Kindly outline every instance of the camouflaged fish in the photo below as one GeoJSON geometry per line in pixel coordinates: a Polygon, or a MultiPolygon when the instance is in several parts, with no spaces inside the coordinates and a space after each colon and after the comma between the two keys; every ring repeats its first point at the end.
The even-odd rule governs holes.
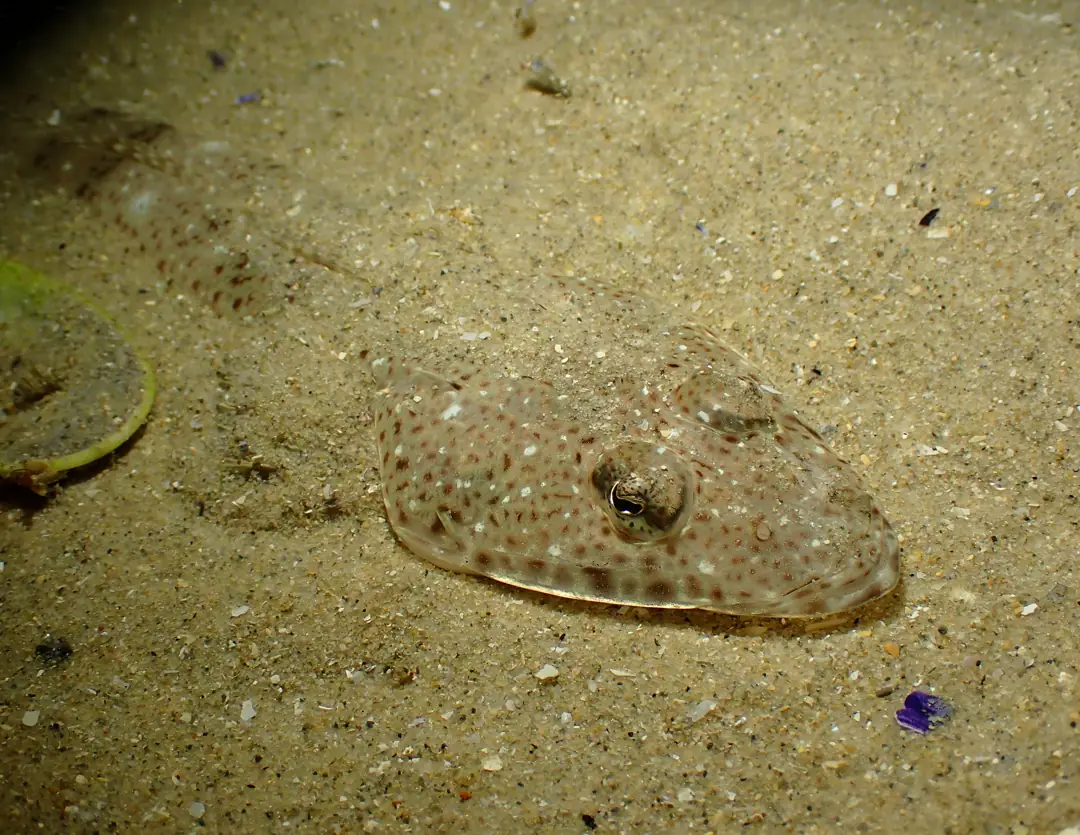
{"type": "Polygon", "coordinates": [[[608,603],[669,608],[697,608],[741,615],[809,616],[846,610],[888,593],[899,580],[899,543],[885,516],[849,468],[741,355],[723,345],[708,328],[690,325],[666,330],[644,300],[584,283],[553,281],[532,310],[555,332],[580,334],[572,348],[539,338],[514,345],[513,372],[494,356],[431,368],[390,357],[375,358],[373,370],[383,401],[375,418],[385,503],[392,529],[411,551],[443,568],[486,576],[508,584],[560,596],[608,603]]]}
{"type": "Polygon", "coordinates": [[[276,166],[261,160],[240,158],[226,143],[202,140],[182,133],[168,124],[99,108],[73,115],[64,125],[51,128],[43,135],[31,134],[22,174],[50,190],[60,190],[77,198],[103,221],[123,231],[128,242],[127,254],[135,257],[134,269],[150,268],[146,274],[172,291],[200,297],[219,315],[248,315],[292,299],[292,288],[304,281],[304,262],[345,272],[327,244],[338,238],[341,248],[348,249],[347,210],[338,205],[319,205],[319,190],[306,196],[304,218],[289,217],[284,227],[270,212],[258,212],[263,203],[281,204],[287,178],[276,166]]]}
{"type": "MultiPolygon", "coordinates": [[[[670,310],[643,295],[617,292],[594,282],[493,275],[458,264],[459,279],[401,281],[372,307],[411,342],[377,358],[372,368],[380,390],[377,429],[384,498],[390,524],[406,547],[437,565],[564,597],[622,604],[779,616],[811,615],[845,610],[887,593],[898,581],[899,543],[882,513],[853,473],[748,362],[701,326],[672,327],[670,310]],[[485,322],[488,339],[462,343],[447,324],[485,322]],[[429,321],[440,322],[417,362],[404,359],[429,321]],[[386,309],[407,296],[420,303],[386,309]]],[[[141,255],[167,287],[199,295],[220,315],[245,314],[277,305],[304,281],[296,261],[306,261],[348,276],[351,212],[329,196],[307,206],[308,222],[290,216],[288,229],[275,231],[273,217],[249,218],[249,207],[282,201],[280,174],[273,167],[235,159],[219,144],[186,137],[167,125],[94,109],[37,139],[26,173],[49,188],[67,191],[126,233],[132,255],[141,255]]]]}

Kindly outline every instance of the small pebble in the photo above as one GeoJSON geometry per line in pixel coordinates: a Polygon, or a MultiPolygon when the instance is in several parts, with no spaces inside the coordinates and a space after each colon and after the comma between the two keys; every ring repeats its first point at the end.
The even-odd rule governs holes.
{"type": "Polygon", "coordinates": [[[503,763],[500,757],[496,755],[493,755],[485,758],[482,762],[482,767],[484,771],[493,772],[499,772],[503,767],[503,763]]]}
{"type": "Polygon", "coordinates": [[[1037,603],[1031,603],[1026,605],[1022,608],[1020,612],[1021,616],[1028,616],[1033,614],[1037,611],[1039,607],[1037,603]]]}
{"type": "Polygon", "coordinates": [[[257,712],[251,699],[243,700],[241,712],[241,720],[245,722],[249,722],[255,717],[257,712]]]}
{"type": "Polygon", "coordinates": [[[249,611],[249,606],[245,605],[241,605],[232,609],[231,613],[231,617],[236,618],[241,616],[245,614],[249,611]]]}
{"type": "Polygon", "coordinates": [[[205,813],[205,805],[201,802],[197,801],[193,801],[189,804],[188,811],[190,816],[196,819],[201,819],[205,813]]]}
{"type": "Polygon", "coordinates": [[[559,674],[559,670],[554,666],[550,664],[546,664],[535,673],[535,677],[543,681],[556,678],[559,674]]]}
{"type": "Polygon", "coordinates": [[[941,208],[935,207],[923,215],[919,222],[919,226],[927,227],[931,225],[938,215],[941,208]]]}
{"type": "Polygon", "coordinates": [[[712,699],[706,699],[701,701],[688,712],[687,717],[691,723],[699,721],[716,708],[717,702],[712,699]]]}
{"type": "Polygon", "coordinates": [[[22,717],[22,725],[29,727],[33,727],[37,725],[40,715],[40,711],[36,710],[27,710],[22,717]]]}
{"type": "Polygon", "coordinates": [[[889,183],[884,190],[885,195],[889,197],[895,197],[898,193],[898,187],[896,183],[889,183]]]}

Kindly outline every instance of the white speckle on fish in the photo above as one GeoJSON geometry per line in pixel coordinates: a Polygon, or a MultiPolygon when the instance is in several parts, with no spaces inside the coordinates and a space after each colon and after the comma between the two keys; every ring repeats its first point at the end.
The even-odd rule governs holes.
{"type": "Polygon", "coordinates": [[[455,402],[445,409],[440,416],[441,420],[446,421],[450,420],[458,416],[462,411],[462,407],[460,403],[455,402]]]}

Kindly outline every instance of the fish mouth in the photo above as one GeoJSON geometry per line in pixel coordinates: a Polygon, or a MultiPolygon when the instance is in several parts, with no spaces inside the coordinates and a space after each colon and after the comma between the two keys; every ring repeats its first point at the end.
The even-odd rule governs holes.
{"type": "Polygon", "coordinates": [[[864,570],[849,565],[833,573],[811,578],[782,594],[769,608],[768,614],[787,617],[810,617],[845,612],[885,596],[895,589],[900,580],[899,561],[900,549],[898,541],[890,528],[884,528],[881,551],[875,563],[864,570]]]}

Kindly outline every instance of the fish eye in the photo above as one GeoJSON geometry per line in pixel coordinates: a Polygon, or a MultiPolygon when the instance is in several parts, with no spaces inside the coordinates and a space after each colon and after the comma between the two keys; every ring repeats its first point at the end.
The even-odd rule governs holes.
{"type": "Polygon", "coordinates": [[[686,463],[674,453],[661,447],[637,441],[627,441],[610,448],[602,453],[593,470],[591,479],[597,498],[612,525],[624,540],[643,542],[663,539],[679,531],[687,514],[692,493],[692,477],[686,463]]]}
{"type": "Polygon", "coordinates": [[[631,495],[624,484],[623,480],[618,480],[613,485],[608,497],[608,501],[611,507],[622,517],[632,517],[639,516],[645,511],[645,504],[631,495]]]}

